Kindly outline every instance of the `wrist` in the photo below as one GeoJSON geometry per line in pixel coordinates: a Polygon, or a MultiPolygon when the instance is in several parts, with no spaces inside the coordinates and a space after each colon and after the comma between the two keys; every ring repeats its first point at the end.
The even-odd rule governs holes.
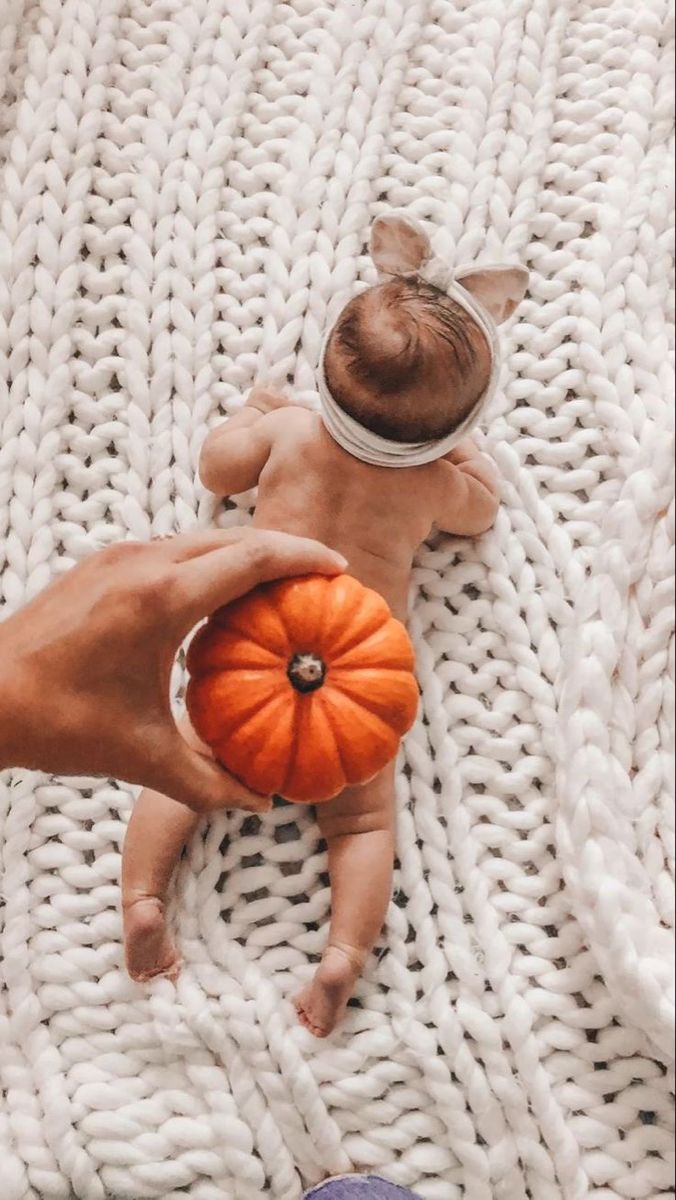
{"type": "Polygon", "coordinates": [[[20,721],[21,703],[19,695],[18,675],[20,671],[11,644],[11,629],[8,622],[3,622],[0,626],[0,771],[16,764],[20,738],[20,721]]]}
{"type": "Polygon", "coordinates": [[[36,754],[36,734],[43,740],[48,736],[45,696],[39,697],[39,688],[30,670],[25,656],[18,646],[19,630],[15,628],[15,622],[12,618],[0,623],[0,770],[12,767],[34,769],[39,766],[36,754]]]}
{"type": "Polygon", "coordinates": [[[256,385],[251,390],[245,404],[245,410],[253,410],[262,416],[267,415],[282,408],[289,407],[290,403],[289,397],[282,391],[268,385],[256,385]]]}
{"type": "Polygon", "coordinates": [[[259,407],[254,401],[248,400],[244,406],[238,410],[236,416],[238,423],[247,424],[252,424],[256,422],[264,415],[266,410],[262,407],[259,407]]]}
{"type": "Polygon", "coordinates": [[[445,456],[446,460],[455,465],[459,465],[465,462],[473,460],[480,456],[481,452],[474,440],[470,437],[464,437],[458,444],[458,445],[445,456]]]}

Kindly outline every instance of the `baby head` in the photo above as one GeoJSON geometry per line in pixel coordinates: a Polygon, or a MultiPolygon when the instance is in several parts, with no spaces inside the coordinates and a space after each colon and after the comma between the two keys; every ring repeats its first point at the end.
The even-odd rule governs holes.
{"type": "MultiPolygon", "coordinates": [[[[380,283],[355,297],[344,309],[329,337],[324,358],[325,381],[336,405],[362,427],[394,443],[427,443],[444,440],[473,415],[493,379],[495,348],[488,322],[477,317],[466,304],[459,301],[457,288],[437,286],[433,280],[439,270],[424,270],[431,257],[430,239],[416,223],[401,215],[377,219],[371,237],[371,252],[380,274],[380,283]]],[[[525,293],[528,273],[521,267],[466,269],[456,281],[496,323],[510,316],[525,293]]]]}
{"type": "Polygon", "coordinates": [[[457,303],[435,287],[416,277],[399,277],[375,286],[352,300],[341,315],[327,346],[325,358],[326,379],[334,398],[343,411],[376,434],[397,442],[425,442],[446,437],[469,415],[488,386],[492,368],[492,356],[485,333],[457,303]]]}

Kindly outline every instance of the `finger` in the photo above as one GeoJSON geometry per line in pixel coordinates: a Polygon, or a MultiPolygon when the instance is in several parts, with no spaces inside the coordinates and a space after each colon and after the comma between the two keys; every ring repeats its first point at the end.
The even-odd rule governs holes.
{"type": "Polygon", "coordinates": [[[169,561],[178,562],[187,561],[218,549],[222,549],[236,544],[249,533],[248,527],[237,526],[229,529],[216,529],[198,530],[188,533],[176,535],[165,541],[157,543],[157,547],[169,561]]]}
{"type": "Polygon", "coordinates": [[[272,806],[272,800],[253,792],[222,769],[219,765],[188,745],[178,732],[167,734],[161,757],[155,759],[152,786],[165,793],[198,813],[234,809],[255,812],[269,811],[272,806]]]}
{"type": "Polygon", "coordinates": [[[346,569],[347,561],[343,556],[312,540],[264,530],[250,530],[247,537],[235,544],[211,552],[183,563],[180,568],[179,585],[173,593],[180,608],[175,615],[185,632],[204,617],[263,583],[282,578],[313,573],[335,575],[346,569]]]}

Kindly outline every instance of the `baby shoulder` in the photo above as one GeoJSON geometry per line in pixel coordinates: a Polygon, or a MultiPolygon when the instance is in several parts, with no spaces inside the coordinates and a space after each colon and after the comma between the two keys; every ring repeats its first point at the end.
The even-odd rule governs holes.
{"type": "Polygon", "coordinates": [[[290,404],[267,415],[266,420],[269,428],[276,438],[281,437],[286,438],[304,436],[314,436],[319,427],[320,418],[316,413],[309,409],[299,405],[290,404]]]}

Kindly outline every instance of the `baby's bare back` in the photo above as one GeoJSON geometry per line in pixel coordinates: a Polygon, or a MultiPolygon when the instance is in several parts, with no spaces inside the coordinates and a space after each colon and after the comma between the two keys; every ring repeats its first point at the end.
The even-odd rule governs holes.
{"type": "Polygon", "coordinates": [[[420,543],[428,536],[433,520],[433,475],[425,468],[394,470],[369,466],[350,456],[331,439],[318,416],[296,407],[284,411],[284,426],[260,478],[255,525],[316,539],[346,555],[350,572],[364,584],[380,592],[400,618],[405,620],[412,559],[420,543]]]}

